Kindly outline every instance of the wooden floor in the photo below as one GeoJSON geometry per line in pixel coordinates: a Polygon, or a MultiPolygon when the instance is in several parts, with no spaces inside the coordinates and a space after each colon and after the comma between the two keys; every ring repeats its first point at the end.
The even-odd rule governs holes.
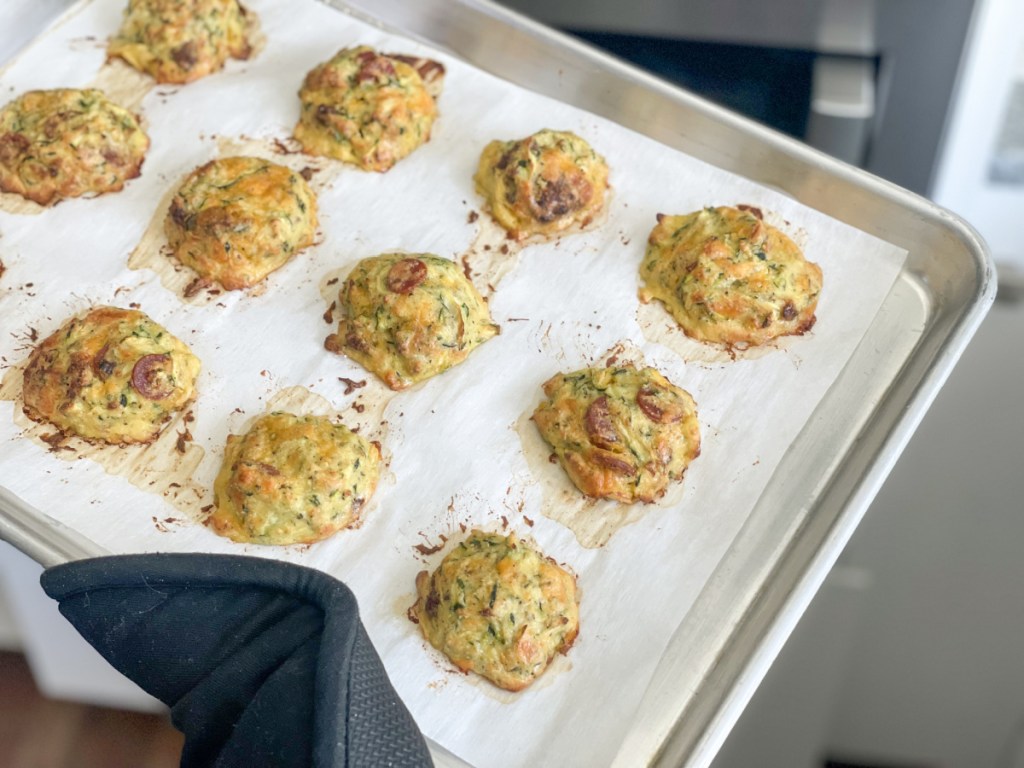
{"type": "Polygon", "coordinates": [[[162,716],[130,712],[48,699],[36,689],[28,664],[20,653],[0,652],[0,766],[7,768],[175,768],[179,765],[183,736],[162,716]]]}

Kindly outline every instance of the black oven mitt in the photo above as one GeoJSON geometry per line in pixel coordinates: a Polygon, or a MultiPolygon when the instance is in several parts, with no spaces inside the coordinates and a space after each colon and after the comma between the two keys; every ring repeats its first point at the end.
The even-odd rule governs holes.
{"type": "Polygon", "coordinates": [[[173,724],[186,735],[181,764],[185,768],[251,768],[255,766],[337,768],[416,767],[433,765],[423,737],[394,690],[360,620],[356,600],[346,585],[319,571],[263,558],[192,554],[157,554],[104,557],[69,563],[46,570],[40,579],[45,592],[60,603],[60,612],[118,670],[171,708],[173,724]]]}

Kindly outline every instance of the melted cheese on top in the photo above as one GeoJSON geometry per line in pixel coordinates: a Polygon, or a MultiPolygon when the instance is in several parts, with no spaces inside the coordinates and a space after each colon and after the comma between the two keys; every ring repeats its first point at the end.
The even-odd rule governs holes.
{"type": "Polygon", "coordinates": [[[254,19],[236,0],[129,0],[121,28],[108,45],[108,56],[122,59],[136,69],[152,76],[160,83],[188,83],[220,70],[228,58],[246,59],[253,53],[249,38],[254,19]]]}
{"type": "Polygon", "coordinates": [[[506,536],[476,530],[445,557],[433,574],[421,573],[417,578],[418,598],[413,610],[425,638],[462,670],[475,672],[503,689],[520,691],[543,673],[556,653],[566,653],[579,632],[578,599],[575,580],[568,572],[512,535],[506,536]]]}
{"type": "Polygon", "coordinates": [[[293,134],[307,153],[329,157],[359,166],[365,170],[384,172],[428,140],[437,112],[435,100],[417,69],[400,57],[381,54],[366,46],[343,49],[329,60],[319,65],[308,73],[300,90],[301,116],[293,134]]]}
{"type": "Polygon", "coordinates": [[[630,365],[605,368],[592,368],[554,376],[543,385],[548,399],[538,406],[532,417],[542,436],[551,446],[570,479],[585,495],[628,503],[651,502],[664,495],[670,483],[681,479],[686,468],[700,453],[700,434],[695,405],[692,397],[653,368],[636,369],[630,365]]]}
{"type": "Polygon", "coordinates": [[[511,141],[491,141],[483,151],[474,180],[479,194],[484,197],[489,211],[496,221],[517,240],[533,235],[554,236],[574,226],[586,227],[604,207],[608,185],[608,166],[585,140],[570,132],[543,130],[524,139],[511,141]]]}
{"type": "Polygon", "coordinates": [[[291,169],[260,158],[243,156],[216,159],[193,171],[184,181],[172,199],[165,223],[165,231],[174,256],[208,281],[216,281],[230,291],[255,285],[314,242],[318,222],[316,198],[304,179],[291,169]]]}
{"type": "Polygon", "coordinates": [[[328,339],[327,348],[355,360],[381,378],[391,389],[400,390],[441,373],[466,359],[476,347],[498,334],[499,328],[491,320],[487,304],[455,262],[434,255],[394,253],[364,259],[356,265],[340,291],[339,302],[343,314],[337,334],[328,339]]]}
{"type": "Polygon", "coordinates": [[[42,205],[48,205],[61,199],[116,191],[122,189],[126,181],[138,176],[150,141],[134,115],[109,101],[102,92],[92,89],[55,89],[26,92],[0,109],[0,190],[18,194],[42,205]]]}
{"type": "Polygon", "coordinates": [[[26,414],[35,419],[48,421],[63,431],[91,440],[117,444],[149,442],[157,437],[173,414],[193,401],[200,362],[185,344],[140,311],[99,306],[82,317],[71,319],[33,351],[24,374],[23,394],[26,414]]]}
{"type": "Polygon", "coordinates": [[[701,341],[731,345],[759,345],[779,336],[803,334],[813,326],[823,273],[817,265],[805,260],[798,246],[782,232],[762,221],[758,209],[721,207],[706,209],[682,216],[661,216],[650,237],[640,271],[644,284],[641,295],[642,300],[659,299],[688,336],[701,341]]]}
{"type": "Polygon", "coordinates": [[[380,454],[378,446],[341,425],[322,417],[274,412],[259,418],[245,435],[228,437],[224,460],[214,485],[215,509],[209,521],[214,531],[235,541],[271,545],[281,545],[319,541],[352,524],[375,490],[379,475],[380,454]]]}

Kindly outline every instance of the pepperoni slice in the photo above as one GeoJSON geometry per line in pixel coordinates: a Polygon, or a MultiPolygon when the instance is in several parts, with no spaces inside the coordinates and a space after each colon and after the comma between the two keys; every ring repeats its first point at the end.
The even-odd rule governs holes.
{"type": "Polygon", "coordinates": [[[607,469],[616,474],[627,476],[632,476],[636,474],[636,468],[627,461],[609,453],[599,451],[594,453],[592,457],[594,463],[607,469]]]}
{"type": "Polygon", "coordinates": [[[94,359],[94,369],[101,380],[106,380],[114,371],[117,365],[112,361],[105,358],[109,350],[109,344],[104,344],[94,359]]]}
{"type": "Polygon", "coordinates": [[[590,200],[593,194],[591,185],[582,174],[572,174],[566,173],[544,183],[535,191],[534,209],[538,220],[545,223],[558,219],[583,208],[590,200]]]}
{"type": "Polygon", "coordinates": [[[376,55],[367,51],[357,55],[357,59],[362,64],[356,75],[356,82],[360,84],[370,82],[377,81],[382,75],[385,80],[394,77],[396,73],[393,65],[387,57],[376,55]]]}
{"type": "Polygon", "coordinates": [[[160,400],[166,398],[175,390],[170,374],[173,368],[173,363],[169,354],[164,354],[152,354],[144,356],[137,361],[133,368],[131,379],[133,387],[144,397],[151,400],[160,400]]]}
{"type": "Polygon", "coordinates": [[[643,385],[637,393],[636,402],[641,411],[653,421],[664,424],[676,422],[683,418],[683,409],[672,394],[662,389],[643,385]]]}
{"type": "Polygon", "coordinates": [[[609,448],[619,442],[619,437],[612,420],[607,397],[602,395],[592,402],[587,408],[584,419],[586,431],[592,442],[598,447],[609,448]]]}
{"type": "Polygon", "coordinates": [[[395,263],[389,271],[387,278],[387,287],[393,292],[405,295],[409,294],[426,279],[427,271],[426,264],[421,260],[413,258],[408,258],[395,263]]]}

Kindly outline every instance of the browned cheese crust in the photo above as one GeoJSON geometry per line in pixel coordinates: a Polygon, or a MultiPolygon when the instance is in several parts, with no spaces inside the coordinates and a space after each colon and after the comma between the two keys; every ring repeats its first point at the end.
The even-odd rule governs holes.
{"type": "Polygon", "coordinates": [[[122,189],[126,181],[138,176],[149,145],[149,139],[132,113],[110,102],[99,90],[57,89],[26,92],[0,109],[0,191],[15,193],[42,205],[48,205],[65,198],[97,195],[122,189]]]}
{"type": "Polygon", "coordinates": [[[366,46],[344,49],[308,73],[299,92],[301,115],[293,135],[307,153],[332,158],[356,165],[365,170],[384,172],[429,140],[437,112],[435,99],[440,90],[444,69],[439,63],[395,54],[381,54],[366,46]]]}
{"type": "Polygon", "coordinates": [[[631,366],[587,369],[554,376],[543,385],[548,399],[537,407],[532,418],[574,485],[587,496],[624,502],[652,502],[664,495],[670,483],[680,481],[686,468],[700,453],[700,431],[693,397],[652,368],[637,369],[631,366]]]}
{"type": "Polygon", "coordinates": [[[375,490],[379,477],[380,447],[343,426],[323,417],[274,412],[260,417],[245,435],[229,435],[222,467],[215,482],[215,509],[209,524],[217,533],[239,542],[272,545],[312,543],[326,538],[356,522],[361,511],[375,490]]]}
{"type": "Polygon", "coordinates": [[[570,132],[543,130],[524,139],[511,141],[492,141],[483,151],[474,180],[479,194],[485,199],[487,208],[495,220],[516,240],[534,235],[553,237],[574,227],[584,228],[604,209],[608,184],[608,168],[603,157],[597,154],[585,140],[570,132]]]}
{"type": "Polygon", "coordinates": [[[566,653],[579,633],[578,597],[575,578],[549,558],[517,539],[513,533],[508,536],[476,530],[447,555],[432,575],[421,571],[416,580],[418,598],[411,611],[427,641],[447,656],[460,670],[479,674],[503,689],[521,691],[543,673],[556,653],[566,653]]]}
{"type": "Polygon", "coordinates": [[[115,444],[146,443],[156,438],[175,412],[187,406],[195,398],[195,382],[201,363],[182,342],[141,312],[104,306],[72,319],[38,345],[31,355],[24,374],[23,393],[25,413],[34,420],[49,422],[63,432],[89,440],[115,444]]]}
{"type": "Polygon", "coordinates": [[[249,38],[256,18],[235,0],[129,0],[121,28],[108,45],[108,56],[121,58],[133,67],[154,77],[158,83],[185,84],[220,70],[229,58],[248,59],[253,50],[249,38]]]}
{"type": "Polygon", "coordinates": [[[165,223],[165,230],[172,252],[179,261],[197,272],[202,280],[217,282],[227,290],[243,289],[256,284],[314,242],[318,222],[316,198],[301,175],[281,165],[257,157],[230,157],[212,161],[195,170],[185,179],[172,200],[165,223]]]}
{"type": "Polygon", "coordinates": [[[815,324],[815,313],[822,284],[821,267],[806,260],[797,245],[781,231],[763,221],[760,210],[749,206],[708,208],[682,216],[658,215],[658,222],[651,233],[640,273],[644,286],[640,294],[642,300],[659,299],[687,335],[699,341],[736,346],[759,345],[784,335],[802,335],[815,324]]]}
{"type": "Polygon", "coordinates": [[[339,293],[339,304],[344,316],[339,323],[338,332],[326,340],[326,349],[350,357],[378,376],[393,390],[401,390],[439,374],[464,361],[476,347],[498,334],[500,328],[492,322],[487,303],[454,261],[430,254],[394,253],[365,258],[355,266],[339,293]]]}

